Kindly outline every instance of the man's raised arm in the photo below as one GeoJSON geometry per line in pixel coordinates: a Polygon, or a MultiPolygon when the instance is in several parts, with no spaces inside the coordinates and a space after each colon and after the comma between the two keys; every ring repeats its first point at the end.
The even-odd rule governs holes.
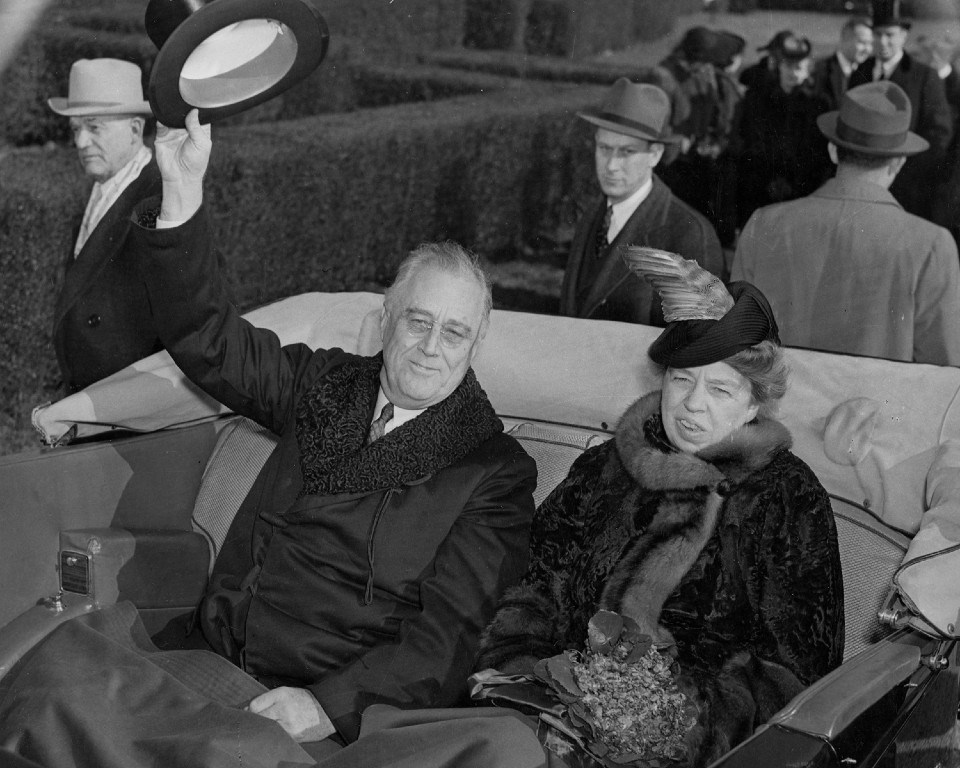
{"type": "Polygon", "coordinates": [[[199,124],[198,110],[194,109],[189,112],[186,118],[186,129],[172,129],[158,123],[155,151],[162,178],[162,200],[158,227],[177,225],[188,220],[199,210],[203,197],[203,179],[209,162],[212,145],[210,125],[199,124]]]}

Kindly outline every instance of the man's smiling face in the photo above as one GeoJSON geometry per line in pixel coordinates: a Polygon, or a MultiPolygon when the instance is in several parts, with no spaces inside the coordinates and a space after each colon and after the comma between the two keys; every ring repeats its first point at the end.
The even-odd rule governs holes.
{"type": "Polygon", "coordinates": [[[389,308],[385,307],[380,320],[384,354],[384,365],[381,375],[381,384],[388,399],[400,408],[423,409],[443,400],[459,385],[476,356],[485,328],[483,287],[470,275],[446,271],[433,266],[424,266],[413,276],[389,308]]]}

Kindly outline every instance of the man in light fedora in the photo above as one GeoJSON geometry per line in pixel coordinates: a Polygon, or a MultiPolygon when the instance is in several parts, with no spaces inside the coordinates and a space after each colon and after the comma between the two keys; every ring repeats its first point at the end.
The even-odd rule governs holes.
{"type": "Polygon", "coordinates": [[[906,93],[892,81],[880,81],[855,87],[842,96],[839,110],[822,114],[817,121],[837,169],[836,176],[808,197],[759,209],[752,215],[741,236],[733,264],[732,279],[750,281],[766,294],[780,322],[782,341],[787,345],[867,356],[944,365],[960,365],[960,267],[956,245],[947,230],[905,211],[888,190],[907,159],[926,150],[929,142],[910,131],[911,105],[906,93]]]}
{"type": "Polygon", "coordinates": [[[561,294],[560,311],[564,315],[664,326],[661,304],[652,287],[629,270],[620,256],[620,248],[630,245],[655,247],[677,253],[696,261],[713,274],[726,275],[719,239],[705,218],[673,195],[653,172],[667,145],[681,140],[670,132],[670,101],[664,90],[650,84],[636,84],[623,77],[612,86],[600,106],[577,114],[595,127],[595,169],[602,195],[581,217],[571,245],[561,294]]]}
{"type": "Polygon", "coordinates": [[[72,393],[162,348],[151,317],[146,293],[129,254],[130,213],[137,201],[161,193],[160,175],[150,149],[144,145],[145,123],[152,110],[143,97],[140,67],[118,59],[80,59],[71,66],[68,97],[48,99],[51,110],[68,118],[83,170],[94,183],[81,220],[76,222],[70,252],[65,254],[62,283],[54,311],[53,339],[66,393],[72,393]]]}

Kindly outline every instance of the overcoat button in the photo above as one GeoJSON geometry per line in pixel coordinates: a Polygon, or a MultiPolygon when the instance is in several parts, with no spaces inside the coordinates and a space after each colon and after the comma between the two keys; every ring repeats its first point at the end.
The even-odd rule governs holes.
{"type": "Polygon", "coordinates": [[[87,325],[92,328],[99,326],[101,322],[101,317],[97,314],[91,314],[87,319],[87,325]]]}

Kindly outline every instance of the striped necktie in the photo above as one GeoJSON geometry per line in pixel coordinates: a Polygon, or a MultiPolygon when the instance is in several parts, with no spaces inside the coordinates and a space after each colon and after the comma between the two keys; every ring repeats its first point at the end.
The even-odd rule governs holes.
{"type": "Polygon", "coordinates": [[[369,445],[383,437],[387,423],[393,418],[394,412],[394,407],[392,403],[387,402],[382,409],[379,417],[371,424],[367,438],[366,445],[369,445]]]}
{"type": "Polygon", "coordinates": [[[612,206],[607,204],[603,218],[596,232],[595,253],[596,257],[602,257],[606,252],[610,244],[607,236],[612,218],[612,206]]]}

